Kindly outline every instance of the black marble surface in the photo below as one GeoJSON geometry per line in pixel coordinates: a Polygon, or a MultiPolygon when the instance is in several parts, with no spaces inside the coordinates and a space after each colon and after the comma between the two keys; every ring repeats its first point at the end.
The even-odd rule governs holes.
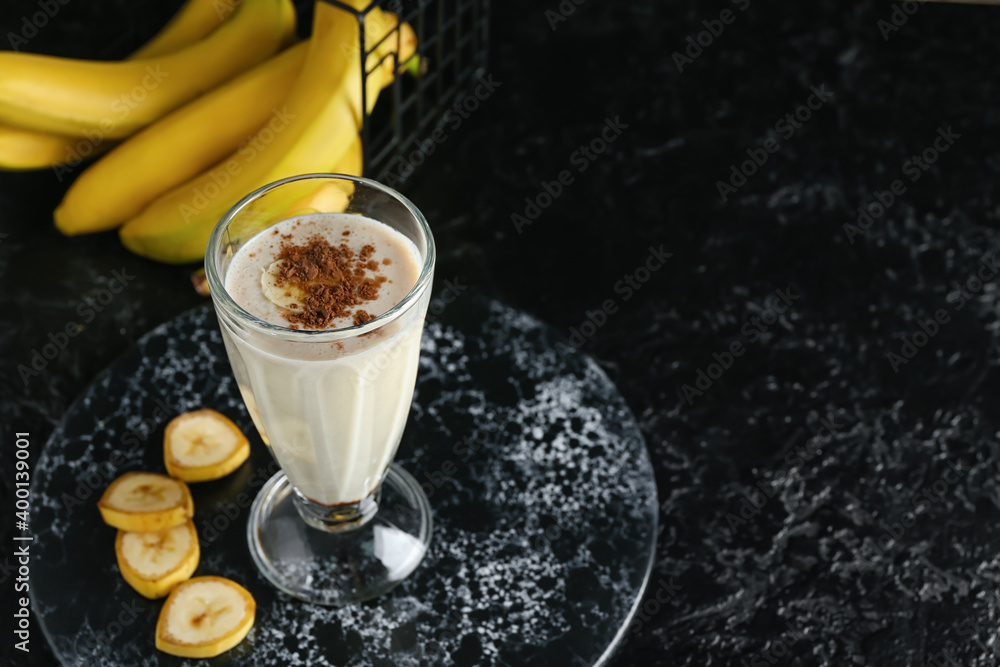
{"type": "MultiPolygon", "coordinates": [[[[595,665],[620,642],[647,581],[653,557],[658,509],[654,472],[638,426],[614,385],[594,361],[563,346],[554,331],[531,317],[469,291],[426,324],[412,411],[395,462],[416,478],[433,506],[433,538],[421,565],[395,589],[371,601],[342,608],[306,604],[279,592],[258,570],[247,544],[249,503],[279,467],[255,431],[231,372],[213,308],[195,308],[140,339],[138,346],[108,368],[70,408],[35,468],[32,558],[32,605],[62,664],[84,667],[180,667],[192,663],[152,649],[161,602],[142,599],[122,578],[114,555],[114,530],[106,526],[93,506],[106,482],[129,470],[163,471],[162,448],[140,442],[161,442],[167,416],[208,405],[230,416],[251,441],[251,458],[232,474],[212,483],[191,484],[201,556],[194,576],[221,575],[246,586],[256,601],[255,626],[245,642],[212,662],[217,667],[371,667],[449,664],[458,667],[595,665]]],[[[322,571],[301,571],[302,577],[322,577],[322,571]]],[[[395,503],[383,496],[383,508],[395,503]]]]}
{"type": "MultiPolygon", "coordinates": [[[[440,247],[439,284],[474,285],[570,334],[607,300],[613,309],[581,344],[617,382],[641,425],[654,462],[662,505],[658,558],[641,622],[613,665],[994,665],[1000,600],[998,449],[998,279],[974,277],[1000,244],[994,183],[1000,161],[996,35],[1000,8],[909,3],[910,16],[886,2],[713,2],[495,2],[490,70],[501,86],[439,146],[403,190],[430,218],[440,247]],[[520,234],[511,219],[565,169],[574,181],[520,234]],[[723,202],[717,182],[765,146],[767,161],[723,202]],[[901,195],[859,235],[844,227],[896,181],[901,195]],[[616,116],[628,126],[591,162],[573,155],[616,116]],[[728,21],[681,72],[673,55],[721,15],[728,21]],[[661,246],[673,256],[637,290],[622,284],[661,246]],[[959,137],[925,170],[911,162],[949,128],[959,137]],[[833,94],[798,124],[785,119],[809,101],[813,85],[833,94]],[[920,324],[937,313],[943,321],[924,339],[920,324]],[[696,386],[700,370],[705,393],[684,395],[683,385],[696,386]],[[913,353],[904,365],[886,355],[913,353]],[[567,20],[549,23],[562,6],[567,20]],[[782,289],[792,305],[773,301],[782,289]]],[[[198,302],[187,283],[188,269],[155,266],[121,251],[113,235],[67,240],[53,232],[48,218],[65,185],[45,174],[0,175],[2,411],[4,509],[11,507],[13,432],[30,431],[33,458],[67,406],[95,374],[147,331],[198,302]],[[23,384],[16,369],[122,268],[135,277],[38,376],[23,384]]],[[[170,12],[117,1],[66,4],[29,45],[34,51],[118,57],[140,42],[170,12]]],[[[0,6],[0,37],[37,6],[33,0],[0,6]]],[[[0,520],[0,562],[6,562],[14,518],[0,520]]],[[[34,630],[31,660],[50,665],[40,634],[34,630]]],[[[6,606],[14,582],[0,573],[6,606]]],[[[0,657],[11,651],[11,634],[4,634],[0,657]]]]}

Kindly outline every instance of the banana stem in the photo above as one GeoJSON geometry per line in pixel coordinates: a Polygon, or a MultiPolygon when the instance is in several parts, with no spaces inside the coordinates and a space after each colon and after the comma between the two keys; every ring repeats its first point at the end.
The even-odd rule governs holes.
{"type": "Polygon", "coordinates": [[[415,55],[400,67],[400,71],[407,73],[415,77],[422,73],[426,69],[424,68],[425,62],[419,56],[415,55]]]}

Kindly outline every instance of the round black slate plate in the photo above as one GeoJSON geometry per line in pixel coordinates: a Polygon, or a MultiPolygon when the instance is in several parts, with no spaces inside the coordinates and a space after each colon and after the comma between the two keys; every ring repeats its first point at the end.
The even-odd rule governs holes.
{"type": "Polygon", "coordinates": [[[276,468],[250,422],[233,380],[212,309],[198,308],[151,332],[131,351],[101,375],[68,412],[41,455],[33,487],[32,602],[49,641],[64,664],[92,667],[201,664],[295,667],[445,665],[590,665],[602,663],[624,635],[650,571],[656,531],[657,494],[650,460],[635,421],[613,384],[593,361],[570,350],[535,318],[468,293],[427,323],[413,410],[396,460],[425,485],[434,513],[435,533],[423,565],[397,589],[374,601],[338,610],[305,604],[277,592],[255,571],[244,533],[251,500],[276,468]],[[113,549],[115,531],[102,523],[95,504],[107,482],[127,470],[162,471],[162,431],[173,414],[208,406],[228,414],[252,439],[252,457],[241,469],[219,481],[192,485],[202,556],[196,575],[215,574],[243,583],[257,599],[257,623],[244,643],[210,662],[177,659],[155,651],[153,637],[161,602],[142,599],[119,576],[113,549]]]}

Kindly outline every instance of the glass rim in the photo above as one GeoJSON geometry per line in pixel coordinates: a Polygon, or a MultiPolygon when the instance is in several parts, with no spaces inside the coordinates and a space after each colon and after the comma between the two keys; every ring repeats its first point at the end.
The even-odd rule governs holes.
{"type": "Polygon", "coordinates": [[[336,173],[307,173],[284,178],[260,187],[244,197],[225,213],[215,226],[209,239],[205,256],[205,270],[212,300],[226,312],[255,329],[273,336],[300,342],[328,342],[359,336],[375,330],[399,317],[429,288],[436,258],[436,248],[429,224],[421,212],[409,199],[390,187],[368,178],[336,173]],[[413,287],[403,298],[384,313],[363,324],[335,329],[310,330],[306,329],[292,329],[268,322],[252,314],[236,302],[225,288],[223,280],[219,273],[216,256],[224,231],[232,220],[247,206],[272,190],[296,181],[316,179],[327,180],[347,180],[381,192],[398,201],[416,220],[421,233],[425,239],[427,248],[420,273],[413,287]]]}

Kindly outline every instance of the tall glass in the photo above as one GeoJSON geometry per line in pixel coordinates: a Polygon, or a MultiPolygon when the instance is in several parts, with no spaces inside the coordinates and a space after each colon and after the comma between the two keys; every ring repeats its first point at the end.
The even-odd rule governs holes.
{"type": "Polygon", "coordinates": [[[302,600],[327,605],[344,605],[378,596],[399,583],[417,567],[429,546],[432,519],[427,499],[416,479],[392,462],[408,416],[418,365],[420,341],[434,271],[435,247],[428,224],[417,208],[394,190],[368,179],[332,174],[310,174],[283,179],[251,193],[228,212],[213,230],[206,252],[206,273],[231,367],[252,420],[282,470],[267,482],[252,505],[248,526],[249,549],[262,574],[279,589],[302,600]],[[252,238],[287,218],[315,213],[343,213],[361,215],[392,227],[415,243],[422,264],[418,279],[408,294],[385,313],[361,325],[329,330],[293,329],[269,323],[244,310],[226,290],[226,272],[235,254],[252,238]]]}

